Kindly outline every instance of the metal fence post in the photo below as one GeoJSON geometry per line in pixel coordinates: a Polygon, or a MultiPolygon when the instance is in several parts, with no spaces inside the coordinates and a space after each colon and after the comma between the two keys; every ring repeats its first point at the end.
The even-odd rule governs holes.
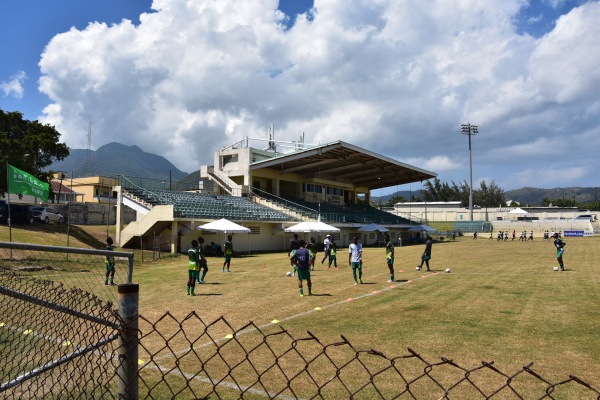
{"type": "Polygon", "coordinates": [[[119,301],[119,314],[123,322],[123,326],[121,330],[121,342],[119,346],[119,359],[120,363],[118,369],[119,384],[118,386],[119,394],[118,398],[126,400],[136,400],[139,398],[138,387],[138,347],[139,343],[138,330],[139,285],[130,283],[118,285],[119,301]]]}

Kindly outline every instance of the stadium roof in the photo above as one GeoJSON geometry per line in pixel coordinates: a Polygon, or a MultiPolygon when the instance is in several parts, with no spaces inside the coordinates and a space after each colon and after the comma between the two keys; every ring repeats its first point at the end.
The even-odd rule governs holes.
{"type": "Polygon", "coordinates": [[[366,186],[371,190],[426,180],[438,176],[435,173],[406,164],[361,148],[342,141],[321,145],[270,159],[253,163],[249,166],[251,171],[267,168],[276,170],[282,173],[296,173],[307,176],[350,183],[356,186],[366,186]]]}

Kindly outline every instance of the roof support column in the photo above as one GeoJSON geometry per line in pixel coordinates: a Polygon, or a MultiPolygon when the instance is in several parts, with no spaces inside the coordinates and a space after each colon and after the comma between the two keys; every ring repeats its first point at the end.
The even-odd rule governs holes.
{"type": "Polygon", "coordinates": [[[179,238],[178,235],[178,222],[174,220],[172,221],[170,238],[171,246],[171,253],[173,254],[177,252],[177,243],[179,238]]]}

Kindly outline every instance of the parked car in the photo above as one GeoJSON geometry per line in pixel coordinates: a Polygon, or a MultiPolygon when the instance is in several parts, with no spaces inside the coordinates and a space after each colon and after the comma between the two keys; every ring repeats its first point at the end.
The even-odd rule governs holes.
{"type": "Polygon", "coordinates": [[[31,208],[31,213],[34,220],[46,223],[52,222],[61,223],[64,221],[64,217],[55,209],[48,207],[43,207],[35,206],[31,208]]]}
{"type": "MultiPolygon", "coordinates": [[[[29,205],[19,204],[10,204],[10,211],[11,223],[33,223],[34,219],[29,205]]],[[[9,211],[8,205],[6,201],[2,200],[0,203],[0,223],[8,223],[9,211]]]]}

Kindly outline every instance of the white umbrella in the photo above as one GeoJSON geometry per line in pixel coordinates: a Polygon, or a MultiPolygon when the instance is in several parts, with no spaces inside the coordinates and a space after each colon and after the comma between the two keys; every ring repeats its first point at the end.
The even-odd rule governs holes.
{"type": "Polygon", "coordinates": [[[285,232],[292,232],[296,233],[305,232],[338,232],[341,230],[337,228],[319,221],[315,222],[302,222],[298,224],[285,228],[285,232]]]}
{"type": "Polygon", "coordinates": [[[377,224],[372,223],[370,224],[364,225],[359,228],[358,231],[365,232],[376,232],[374,231],[382,232],[386,232],[390,231],[386,228],[382,226],[377,224]]]}
{"type": "Polygon", "coordinates": [[[197,227],[197,229],[209,231],[228,233],[250,233],[250,229],[241,225],[235,223],[226,219],[219,219],[221,220],[214,221],[197,227]]]}
{"type": "MultiPolygon", "coordinates": [[[[244,233],[248,234],[252,231],[248,228],[237,224],[224,218],[219,220],[208,223],[197,227],[197,229],[202,230],[217,232],[230,233],[244,233]]],[[[248,254],[250,254],[250,236],[248,236],[248,254]]]]}

